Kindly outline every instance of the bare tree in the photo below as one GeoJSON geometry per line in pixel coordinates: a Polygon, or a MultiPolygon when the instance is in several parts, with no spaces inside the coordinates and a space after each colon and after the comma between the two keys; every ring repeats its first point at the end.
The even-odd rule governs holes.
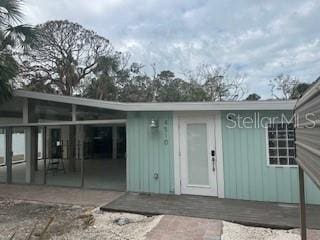
{"type": "Polygon", "coordinates": [[[34,44],[28,53],[20,56],[20,59],[23,70],[21,73],[21,78],[27,81],[24,85],[33,85],[40,82],[40,85],[49,86],[61,94],[66,95],[73,95],[77,86],[87,77],[93,74],[93,72],[99,60],[103,56],[109,56],[113,54],[113,50],[108,40],[98,35],[94,32],[86,29],[79,24],[66,21],[50,21],[37,26],[37,27],[42,34],[38,41],[34,44]]]}
{"type": "Polygon", "coordinates": [[[291,98],[294,90],[299,83],[300,83],[298,79],[295,77],[288,74],[279,74],[279,75],[274,78],[275,79],[270,80],[269,84],[271,88],[271,95],[277,99],[287,100],[291,98]]]}
{"type": "Polygon", "coordinates": [[[199,66],[194,73],[189,74],[189,81],[194,85],[200,85],[204,90],[206,94],[206,99],[204,100],[211,101],[239,100],[246,94],[246,88],[244,84],[245,75],[239,74],[232,75],[230,71],[230,64],[224,67],[206,64],[199,66]]]}

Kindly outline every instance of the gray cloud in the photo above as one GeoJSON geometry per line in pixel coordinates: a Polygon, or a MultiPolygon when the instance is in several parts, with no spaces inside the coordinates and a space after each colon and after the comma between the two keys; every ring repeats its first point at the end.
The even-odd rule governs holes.
{"type": "Polygon", "coordinates": [[[320,36],[319,27],[320,17],[318,13],[320,9],[320,1],[316,0],[303,1],[297,0],[275,0],[265,1],[255,0],[233,1],[229,0],[219,1],[199,0],[195,1],[175,0],[150,1],[134,0],[93,0],[89,1],[85,0],[30,0],[25,3],[24,11],[28,22],[34,24],[55,19],[67,19],[78,22],[88,28],[93,29],[100,34],[110,39],[115,47],[123,51],[128,51],[132,53],[132,60],[149,65],[156,62],[158,69],[168,69],[179,73],[203,63],[210,64],[232,64],[234,70],[246,73],[248,77],[247,84],[251,92],[256,92],[265,97],[270,97],[268,81],[276,75],[283,72],[295,75],[304,81],[312,81],[319,76],[320,62],[320,36]]]}

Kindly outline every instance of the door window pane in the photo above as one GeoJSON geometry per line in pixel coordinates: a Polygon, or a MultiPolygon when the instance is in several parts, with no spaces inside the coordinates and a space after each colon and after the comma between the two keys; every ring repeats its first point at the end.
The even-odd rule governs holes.
{"type": "Polygon", "coordinates": [[[208,162],[207,136],[207,127],[205,123],[201,124],[187,124],[187,148],[188,170],[188,183],[192,185],[209,185],[208,162]]]}

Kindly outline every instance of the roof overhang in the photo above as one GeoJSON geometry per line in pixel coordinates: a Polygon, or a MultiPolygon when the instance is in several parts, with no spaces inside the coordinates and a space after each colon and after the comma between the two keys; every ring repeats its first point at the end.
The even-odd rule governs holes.
{"type": "Polygon", "coordinates": [[[19,97],[41,100],[48,101],[92,107],[124,111],[204,111],[227,110],[293,110],[296,103],[294,100],[286,101],[266,100],[268,101],[234,101],[212,102],[176,102],[154,103],[134,103],[114,102],[75,97],[66,96],[42,93],[22,90],[14,90],[14,96],[19,97]]]}
{"type": "Polygon", "coordinates": [[[319,115],[320,109],[320,83],[319,81],[311,87],[299,100],[296,105],[294,113],[296,118],[295,124],[296,130],[296,160],[299,165],[308,175],[312,179],[320,190],[320,119],[319,115]]]}

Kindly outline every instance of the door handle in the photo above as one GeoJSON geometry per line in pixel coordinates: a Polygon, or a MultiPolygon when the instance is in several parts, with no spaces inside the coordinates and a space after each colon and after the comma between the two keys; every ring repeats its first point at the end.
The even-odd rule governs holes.
{"type": "Polygon", "coordinates": [[[211,151],[212,163],[212,171],[215,171],[215,162],[216,158],[215,157],[215,150],[213,150],[211,151]]]}

